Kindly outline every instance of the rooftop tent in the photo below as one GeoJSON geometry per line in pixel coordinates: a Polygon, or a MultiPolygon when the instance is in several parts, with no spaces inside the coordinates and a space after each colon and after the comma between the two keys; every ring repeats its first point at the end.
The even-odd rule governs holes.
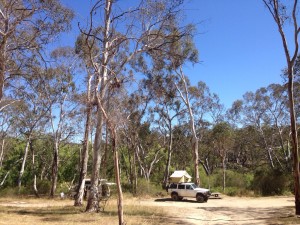
{"type": "Polygon", "coordinates": [[[191,182],[191,178],[193,178],[184,170],[178,170],[180,171],[175,171],[170,177],[169,182],[172,183],[190,182],[191,182]]]}

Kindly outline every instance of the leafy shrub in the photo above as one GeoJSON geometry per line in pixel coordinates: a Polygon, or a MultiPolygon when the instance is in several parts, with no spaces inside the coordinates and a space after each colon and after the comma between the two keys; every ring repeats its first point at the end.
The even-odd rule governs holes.
{"type": "Polygon", "coordinates": [[[254,196],[254,192],[248,189],[244,188],[230,187],[226,187],[225,192],[226,195],[231,196],[254,196]]]}
{"type": "Polygon", "coordinates": [[[131,184],[126,182],[127,183],[122,183],[122,192],[125,193],[132,193],[132,189],[133,191],[132,187],[133,188],[131,184]]]}
{"type": "Polygon", "coordinates": [[[157,185],[153,183],[147,181],[143,179],[139,179],[141,180],[138,180],[137,191],[136,195],[139,196],[160,196],[165,194],[166,193],[161,187],[161,185],[157,185]]]}
{"type": "Polygon", "coordinates": [[[20,189],[17,187],[7,187],[0,190],[0,196],[2,197],[6,196],[4,197],[14,197],[18,196],[18,197],[26,195],[29,195],[30,193],[30,189],[29,189],[25,187],[21,187],[20,189]]]}
{"type": "Polygon", "coordinates": [[[263,168],[259,169],[255,172],[254,177],[253,183],[252,185],[255,192],[264,196],[277,195],[281,195],[288,191],[290,186],[290,175],[287,175],[282,172],[278,170],[274,170],[266,168],[263,168]]]}
{"type": "MultiPolygon", "coordinates": [[[[245,189],[249,189],[251,186],[253,178],[253,175],[248,173],[244,174],[235,171],[227,170],[226,171],[226,189],[229,187],[233,187],[245,189]]],[[[223,185],[223,174],[222,170],[219,170],[217,173],[211,176],[211,186],[214,187],[222,187],[223,185]]]]}
{"type": "MultiPolygon", "coordinates": [[[[56,191],[58,193],[64,192],[62,193],[68,193],[69,191],[70,185],[69,187],[70,183],[68,182],[63,182],[59,184],[56,191]]],[[[50,188],[49,191],[50,193],[50,188]]]]}
{"type": "Polygon", "coordinates": [[[39,195],[40,194],[48,194],[50,193],[51,185],[51,181],[47,180],[39,180],[37,183],[37,187],[39,195]]]}

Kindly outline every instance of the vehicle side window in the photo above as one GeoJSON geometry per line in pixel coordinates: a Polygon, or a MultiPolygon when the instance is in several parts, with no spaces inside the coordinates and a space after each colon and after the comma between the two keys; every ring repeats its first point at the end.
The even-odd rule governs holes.
{"type": "Polygon", "coordinates": [[[178,185],[178,189],[185,189],[185,185],[178,185]]]}
{"type": "Polygon", "coordinates": [[[186,185],[186,189],[189,190],[193,189],[192,188],[191,185],[186,185]]]}
{"type": "Polygon", "coordinates": [[[172,185],[171,183],[169,188],[173,189],[176,188],[177,188],[177,184],[172,183],[172,185]]]}

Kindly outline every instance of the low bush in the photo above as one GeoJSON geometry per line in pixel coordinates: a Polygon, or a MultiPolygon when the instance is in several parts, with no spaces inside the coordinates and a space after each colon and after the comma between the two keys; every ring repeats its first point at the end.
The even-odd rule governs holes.
{"type": "MultiPolygon", "coordinates": [[[[246,189],[250,189],[253,179],[253,175],[250,173],[242,173],[244,174],[235,171],[227,170],[226,171],[226,181],[225,183],[226,187],[224,188],[231,187],[246,189]]],[[[211,175],[210,182],[210,186],[213,188],[218,187],[222,187],[223,185],[223,174],[222,170],[220,170],[215,173],[216,174],[211,175]]]]}
{"type": "Polygon", "coordinates": [[[289,191],[291,184],[291,179],[290,175],[288,175],[278,170],[274,170],[266,168],[260,168],[255,172],[252,186],[254,191],[258,194],[260,194],[264,196],[277,195],[282,195],[288,191],[289,191]]]}
{"type": "Polygon", "coordinates": [[[0,189],[0,197],[8,197],[23,196],[31,194],[31,193],[30,189],[25,187],[21,187],[20,189],[17,187],[5,187],[7,188],[0,189]]]}
{"type": "Polygon", "coordinates": [[[39,180],[37,183],[37,189],[39,194],[48,194],[50,193],[51,185],[51,181],[47,180],[39,180]]]}
{"type": "Polygon", "coordinates": [[[161,196],[165,194],[166,192],[166,191],[162,189],[161,185],[158,185],[147,181],[143,179],[139,179],[141,180],[138,180],[137,190],[136,195],[139,196],[161,196]]]}

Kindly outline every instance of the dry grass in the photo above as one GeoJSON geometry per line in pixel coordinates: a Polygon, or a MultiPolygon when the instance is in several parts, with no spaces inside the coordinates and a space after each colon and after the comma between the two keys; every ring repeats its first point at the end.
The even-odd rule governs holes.
{"type": "MultiPolygon", "coordinates": [[[[15,225],[30,225],[34,224],[45,225],[82,225],[87,224],[96,225],[118,224],[116,201],[115,199],[111,199],[107,204],[104,212],[98,213],[84,213],[85,207],[73,207],[73,200],[52,200],[44,198],[45,199],[35,199],[25,198],[21,199],[5,198],[0,198],[0,225],[14,224],[15,225]]],[[[124,217],[127,225],[145,225],[168,224],[178,224],[173,221],[169,220],[164,211],[161,207],[153,207],[136,205],[136,200],[130,199],[125,201],[124,212],[124,217]]]]}

